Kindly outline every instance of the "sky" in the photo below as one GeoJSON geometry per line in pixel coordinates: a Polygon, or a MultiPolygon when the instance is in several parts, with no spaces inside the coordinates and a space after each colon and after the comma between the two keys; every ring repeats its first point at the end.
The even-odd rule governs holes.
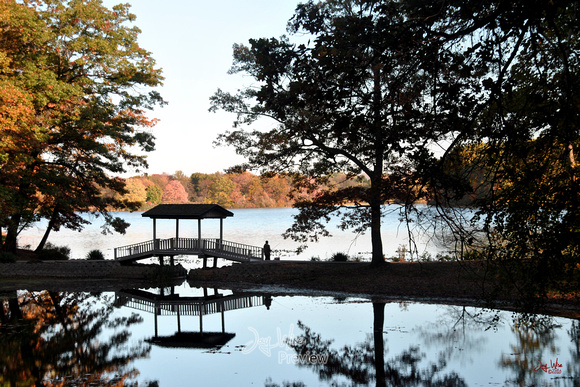
{"type": "MultiPolygon", "coordinates": [[[[250,38],[278,37],[286,33],[287,22],[292,16],[300,0],[128,0],[103,0],[103,4],[109,8],[119,3],[131,3],[131,11],[137,18],[134,24],[142,30],[139,40],[140,46],[150,51],[158,66],[162,68],[165,79],[163,87],[157,89],[169,104],[150,113],[150,117],[161,120],[152,130],[156,138],[156,150],[147,154],[149,168],[141,173],[173,173],[181,169],[188,176],[195,172],[210,173],[219,172],[244,160],[230,147],[214,147],[213,142],[219,134],[231,129],[235,116],[225,112],[209,113],[210,98],[218,88],[232,92],[252,84],[252,78],[226,74],[232,64],[232,47],[234,43],[247,44],[250,38]]],[[[130,171],[127,176],[136,175],[136,171],[130,171]]]]}

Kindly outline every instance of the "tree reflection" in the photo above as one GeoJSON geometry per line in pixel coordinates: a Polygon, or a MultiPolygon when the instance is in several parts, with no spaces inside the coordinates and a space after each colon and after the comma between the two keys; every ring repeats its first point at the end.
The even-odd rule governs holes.
{"type": "Polygon", "coordinates": [[[473,353],[483,350],[486,338],[475,334],[477,332],[492,329],[496,330],[500,324],[502,326],[504,322],[499,311],[482,309],[463,306],[450,306],[441,306],[443,311],[434,322],[429,323],[425,323],[416,329],[427,348],[436,348],[442,355],[445,359],[452,360],[461,359],[465,360],[467,355],[473,353]]]}
{"type": "Polygon", "coordinates": [[[466,384],[456,373],[442,374],[446,364],[445,359],[441,357],[436,363],[431,363],[422,367],[422,363],[425,356],[417,347],[413,346],[399,354],[385,361],[385,351],[383,333],[385,302],[373,302],[373,335],[363,342],[352,346],[345,346],[339,350],[331,348],[332,340],[324,340],[321,336],[299,321],[297,326],[304,332],[301,336],[288,341],[288,345],[296,351],[298,357],[314,354],[321,354],[328,355],[327,362],[299,362],[300,366],[313,368],[318,374],[320,379],[324,381],[331,381],[333,385],[339,384],[337,378],[345,377],[356,384],[368,385],[373,383],[377,386],[397,385],[414,386],[429,386],[433,385],[462,386],[466,384]]]}
{"type": "Polygon", "coordinates": [[[29,385],[44,386],[81,385],[125,385],[128,380],[136,377],[139,372],[130,365],[134,360],[148,355],[150,347],[141,343],[134,345],[129,343],[130,327],[142,319],[136,314],[126,317],[112,317],[113,308],[112,300],[106,297],[95,297],[88,294],[73,293],[44,292],[23,292],[1,304],[0,347],[0,385],[29,385]]]}
{"type": "Polygon", "coordinates": [[[572,361],[568,364],[567,369],[567,375],[580,375],[580,320],[574,320],[570,329],[568,332],[570,336],[573,346],[570,352],[572,361]]]}
{"type": "Polygon", "coordinates": [[[504,368],[511,370],[514,376],[506,382],[521,385],[538,385],[542,384],[542,372],[534,371],[538,367],[540,360],[546,362],[550,356],[557,355],[557,349],[554,344],[555,334],[555,328],[561,327],[554,323],[553,318],[549,316],[543,316],[522,314],[514,315],[514,322],[511,327],[512,332],[516,335],[516,343],[510,345],[511,350],[509,354],[502,354],[500,365],[504,368]],[[548,349],[550,354],[544,355],[545,349],[548,349]]]}

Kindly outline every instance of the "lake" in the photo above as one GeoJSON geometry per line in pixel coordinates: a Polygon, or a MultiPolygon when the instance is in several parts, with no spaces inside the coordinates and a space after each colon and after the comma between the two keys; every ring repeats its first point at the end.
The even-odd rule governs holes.
{"type": "MultiPolygon", "coordinates": [[[[362,260],[370,260],[371,252],[370,234],[358,235],[337,228],[338,220],[333,218],[328,228],[333,237],[323,237],[317,242],[310,242],[307,250],[300,254],[293,253],[300,243],[280,237],[291,226],[296,209],[288,208],[274,209],[233,209],[234,217],[224,219],[224,240],[261,247],[267,239],[273,248],[272,256],[284,259],[310,260],[314,258],[325,260],[331,258],[334,253],[340,252],[362,260]]],[[[102,250],[108,260],[114,258],[114,248],[141,242],[153,239],[152,220],[141,216],[142,212],[124,213],[112,213],[121,217],[131,224],[125,235],[116,234],[106,235],[101,234],[102,219],[83,215],[93,223],[80,232],[64,229],[50,234],[49,240],[53,245],[70,247],[73,259],[84,258],[88,252],[94,249],[102,250]]],[[[399,205],[386,206],[382,226],[383,250],[387,257],[396,256],[399,246],[408,246],[409,240],[406,228],[400,221],[399,205]]],[[[46,228],[46,221],[42,221],[23,231],[19,238],[19,245],[36,248],[46,228]]],[[[157,238],[169,238],[175,236],[175,220],[157,220],[157,238]]],[[[207,219],[202,222],[202,238],[219,238],[219,220],[207,219]]],[[[179,226],[179,237],[197,237],[197,220],[187,221],[181,220],[179,226]]],[[[425,238],[418,240],[419,253],[428,252],[433,256],[442,248],[425,238]]],[[[190,258],[182,257],[177,260],[186,266],[199,263],[190,258]]]]}
{"type": "Polygon", "coordinates": [[[29,292],[24,290],[4,295],[0,343],[0,385],[31,385],[40,380],[47,386],[123,385],[128,386],[354,386],[480,386],[484,385],[571,386],[580,384],[580,324],[579,320],[539,315],[529,315],[465,306],[438,305],[406,301],[375,301],[361,297],[303,296],[222,289],[205,289],[184,282],[178,286],[159,289],[131,289],[103,293],[29,292]]]}
{"type": "MultiPolygon", "coordinates": [[[[247,291],[202,288],[198,284],[185,282],[173,287],[96,292],[33,292],[23,289],[1,295],[0,322],[0,385],[26,386],[40,381],[47,386],[259,386],[275,387],[308,386],[479,386],[485,385],[548,386],[580,385],[580,320],[559,317],[523,314],[458,305],[441,305],[393,299],[383,300],[324,293],[297,295],[284,289],[247,291]]],[[[224,239],[260,247],[266,239],[274,247],[273,256],[282,259],[329,259],[336,251],[364,259],[370,257],[370,239],[368,235],[356,237],[331,226],[333,237],[323,238],[300,255],[290,252],[298,245],[279,236],[291,225],[294,209],[233,209],[235,216],[224,221],[224,239]]],[[[111,260],[114,248],[152,239],[152,222],[137,213],[120,213],[131,225],[126,235],[101,235],[99,219],[79,233],[66,230],[51,233],[50,243],[71,248],[73,258],[83,258],[89,250],[100,249],[111,260]]],[[[394,256],[398,247],[409,242],[394,205],[391,210],[383,220],[383,239],[386,256],[394,256]]],[[[41,223],[21,233],[20,244],[35,247],[45,230],[41,223]]],[[[202,238],[219,237],[219,221],[207,220],[202,223],[202,238]]],[[[158,221],[157,234],[161,239],[174,236],[174,221],[158,221]]],[[[197,236],[197,222],[181,221],[180,237],[197,236]]],[[[188,268],[199,267],[199,259],[181,256],[176,260],[188,268]]],[[[434,254],[442,248],[423,239],[419,249],[434,254]]]]}

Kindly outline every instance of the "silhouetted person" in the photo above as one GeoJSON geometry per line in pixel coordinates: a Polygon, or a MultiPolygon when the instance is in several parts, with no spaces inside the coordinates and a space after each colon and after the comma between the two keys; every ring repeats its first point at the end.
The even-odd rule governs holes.
{"type": "Polygon", "coordinates": [[[264,245],[263,250],[265,258],[265,260],[270,260],[271,250],[271,248],[268,242],[267,240],[264,245]]]}
{"type": "Polygon", "coordinates": [[[272,302],[272,297],[270,296],[264,296],[263,299],[264,305],[266,306],[267,310],[269,310],[272,302]]]}

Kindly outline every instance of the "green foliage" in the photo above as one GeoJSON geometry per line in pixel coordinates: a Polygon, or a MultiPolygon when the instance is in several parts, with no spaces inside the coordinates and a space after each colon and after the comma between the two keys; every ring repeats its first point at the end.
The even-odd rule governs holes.
{"type": "Polygon", "coordinates": [[[88,252],[86,258],[88,260],[105,260],[104,254],[99,250],[95,249],[88,252]]]}
{"type": "Polygon", "coordinates": [[[49,243],[47,243],[43,250],[38,251],[38,255],[41,260],[70,260],[70,248],[65,246],[55,246],[49,243]]]}
{"type": "Polygon", "coordinates": [[[469,64],[464,77],[470,81],[462,85],[457,101],[467,101],[475,95],[478,99],[467,104],[465,112],[472,120],[455,127],[454,141],[440,160],[430,168],[425,168],[423,180],[429,187],[427,197],[441,208],[458,204],[474,206],[475,217],[463,217],[443,209],[440,217],[452,232],[456,256],[466,259],[486,259],[510,271],[505,277],[516,281],[529,301],[553,291],[573,289],[575,268],[580,262],[580,216],[577,150],[580,145],[580,128],[576,119],[580,114],[580,64],[578,60],[580,28],[577,22],[580,12],[578,1],[530,2],[514,2],[509,6],[495,1],[485,5],[475,3],[465,4],[458,10],[450,8],[438,14],[446,17],[432,26],[433,35],[442,37],[450,43],[461,43],[452,49],[449,65],[469,64]]]}
{"type": "Polygon", "coordinates": [[[146,196],[147,202],[150,202],[154,204],[158,204],[162,203],[163,190],[158,186],[154,184],[150,184],[146,189],[146,196]]]}

